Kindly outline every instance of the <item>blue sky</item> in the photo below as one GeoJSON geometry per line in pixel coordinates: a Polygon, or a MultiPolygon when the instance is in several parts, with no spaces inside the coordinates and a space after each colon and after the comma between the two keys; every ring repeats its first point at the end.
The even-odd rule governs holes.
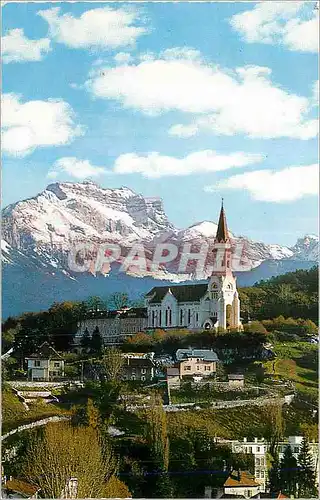
{"type": "Polygon", "coordinates": [[[267,243],[294,244],[298,237],[317,232],[318,173],[317,162],[317,11],[315,2],[209,3],[141,3],[137,4],[80,3],[6,4],[3,9],[3,195],[3,206],[35,195],[53,181],[81,181],[89,177],[104,187],[127,186],[146,196],[160,196],[171,221],[178,227],[185,227],[202,220],[217,220],[221,197],[224,197],[229,225],[235,234],[242,234],[267,243]]]}

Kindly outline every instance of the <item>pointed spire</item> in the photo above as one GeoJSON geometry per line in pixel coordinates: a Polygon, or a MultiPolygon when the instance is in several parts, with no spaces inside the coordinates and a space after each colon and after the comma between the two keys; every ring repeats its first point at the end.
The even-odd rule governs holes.
{"type": "Polygon", "coordinates": [[[229,241],[229,237],[226,218],[224,210],[223,201],[223,197],[222,199],[221,208],[218,225],[215,241],[219,243],[223,243],[229,241]]]}

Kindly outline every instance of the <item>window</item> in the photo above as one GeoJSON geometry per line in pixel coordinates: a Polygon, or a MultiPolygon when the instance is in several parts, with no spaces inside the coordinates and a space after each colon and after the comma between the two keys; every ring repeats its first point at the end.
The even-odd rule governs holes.
{"type": "Polygon", "coordinates": [[[260,471],[261,477],[262,478],[264,478],[264,471],[262,470],[260,471]]]}
{"type": "Polygon", "coordinates": [[[166,310],[165,313],[165,326],[168,326],[168,310],[166,310]]]}
{"type": "Polygon", "coordinates": [[[249,446],[249,453],[252,453],[252,446],[249,446]]]}
{"type": "Polygon", "coordinates": [[[145,376],[141,376],[141,381],[145,381],[146,379],[146,377],[145,376]]]}
{"type": "Polygon", "coordinates": [[[258,469],[256,472],[256,478],[260,478],[260,472],[258,469]]]}
{"type": "Polygon", "coordinates": [[[256,451],[259,452],[260,452],[260,448],[261,447],[257,446],[256,451]]]}
{"type": "Polygon", "coordinates": [[[199,372],[200,368],[200,367],[201,366],[197,365],[197,369],[199,372]]]}
{"type": "Polygon", "coordinates": [[[191,371],[191,366],[190,365],[186,365],[185,367],[184,365],[184,370],[187,371],[191,371]]]}
{"type": "Polygon", "coordinates": [[[169,326],[171,326],[172,322],[172,311],[173,310],[169,309],[169,326]]]}
{"type": "Polygon", "coordinates": [[[155,312],[156,311],[152,310],[152,326],[155,326],[155,312]]]}
{"type": "Polygon", "coordinates": [[[191,311],[192,310],[188,309],[188,325],[190,323],[191,319],[191,311]]]}
{"type": "Polygon", "coordinates": [[[248,490],[248,497],[251,498],[252,496],[252,490],[248,490]]]}
{"type": "Polygon", "coordinates": [[[183,310],[180,310],[180,324],[182,327],[183,323],[183,310]]]}
{"type": "Polygon", "coordinates": [[[60,363],[58,362],[54,362],[54,367],[58,367],[59,368],[60,367],[60,363]]]}
{"type": "Polygon", "coordinates": [[[131,378],[132,381],[135,381],[136,379],[135,375],[132,375],[131,378]]]}
{"type": "Polygon", "coordinates": [[[161,326],[162,322],[162,312],[160,309],[159,314],[159,326],[161,326]]]}
{"type": "Polygon", "coordinates": [[[213,292],[213,299],[216,299],[214,300],[218,299],[218,292],[213,292]]]}
{"type": "Polygon", "coordinates": [[[205,371],[211,371],[211,366],[210,365],[206,365],[205,367],[205,371]]]}
{"type": "Polygon", "coordinates": [[[258,458],[256,458],[256,465],[260,465],[260,459],[258,458]]]}
{"type": "Polygon", "coordinates": [[[299,453],[299,447],[294,447],[294,453],[299,453]]]}
{"type": "Polygon", "coordinates": [[[36,367],[40,367],[41,365],[40,360],[35,360],[34,363],[35,368],[36,367]]]}
{"type": "Polygon", "coordinates": [[[198,322],[199,318],[198,311],[196,314],[196,322],[198,322]]]}

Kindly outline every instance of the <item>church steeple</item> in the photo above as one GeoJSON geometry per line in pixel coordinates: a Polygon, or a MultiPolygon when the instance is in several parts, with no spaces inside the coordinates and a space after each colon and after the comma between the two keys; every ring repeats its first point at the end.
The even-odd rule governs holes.
{"type": "Polygon", "coordinates": [[[229,242],[229,237],[227,224],[223,203],[223,197],[221,207],[219,219],[215,242],[220,243],[225,243],[229,242]]]}

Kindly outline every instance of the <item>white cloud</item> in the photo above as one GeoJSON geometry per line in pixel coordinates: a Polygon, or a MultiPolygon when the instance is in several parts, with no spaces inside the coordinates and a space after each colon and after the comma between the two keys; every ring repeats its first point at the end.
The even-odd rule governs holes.
{"type": "Polygon", "coordinates": [[[243,134],[253,138],[268,138],[287,137],[308,139],[317,135],[318,122],[307,117],[313,103],[308,98],[291,93],[272,82],[270,68],[255,66],[248,66],[231,70],[221,68],[205,62],[188,49],[184,52],[179,47],[168,54],[131,64],[114,67],[107,66],[93,71],[85,85],[88,90],[97,97],[120,101],[125,108],[134,108],[151,115],[172,110],[201,115],[192,123],[186,125],[178,124],[170,129],[170,134],[190,137],[203,127],[215,133],[228,135],[243,134]]]}
{"type": "Polygon", "coordinates": [[[313,97],[314,105],[318,106],[319,104],[319,80],[315,81],[312,87],[313,97]]]}
{"type": "Polygon", "coordinates": [[[43,38],[36,40],[32,40],[25,37],[23,29],[11,29],[8,33],[3,36],[1,40],[2,57],[3,63],[35,61],[40,61],[51,50],[50,45],[50,38],[43,38]]]}
{"type": "Polygon", "coordinates": [[[168,132],[170,135],[175,136],[182,138],[188,138],[193,136],[197,134],[199,130],[199,127],[195,124],[186,125],[178,124],[171,127],[168,132]]]}
{"type": "Polygon", "coordinates": [[[260,2],[251,9],[235,15],[231,18],[230,23],[233,28],[243,37],[246,42],[251,43],[259,42],[267,44],[281,44],[292,50],[307,52],[318,52],[319,42],[319,26],[318,11],[314,8],[316,3],[310,2],[273,2],[260,2]]]}
{"type": "Polygon", "coordinates": [[[148,32],[144,26],[135,26],[139,19],[138,11],[133,8],[115,8],[107,6],[101,8],[97,8],[85,11],[81,16],[77,18],[68,13],[60,15],[60,7],[56,7],[46,10],[42,10],[37,13],[49,23],[49,34],[55,41],[77,49],[81,48],[112,49],[124,46],[134,45],[138,37],[148,32]]]}
{"type": "Polygon", "coordinates": [[[81,126],[75,124],[75,118],[73,110],[69,104],[61,99],[50,99],[46,101],[38,100],[30,101],[22,103],[19,96],[15,94],[4,94],[2,98],[2,110],[1,114],[2,122],[2,150],[9,155],[20,156],[20,157],[28,155],[37,147],[52,146],[56,146],[66,144],[76,137],[83,134],[83,130],[81,126]]]}
{"type": "Polygon", "coordinates": [[[48,173],[48,178],[54,179],[58,177],[61,173],[65,173],[77,179],[84,179],[90,177],[97,177],[108,172],[104,168],[93,165],[87,160],[80,160],[74,157],[63,157],[56,161],[51,169],[48,173]]]}
{"type": "Polygon", "coordinates": [[[251,194],[253,198],[260,201],[275,202],[288,202],[296,200],[308,195],[317,195],[319,187],[319,169],[317,164],[305,166],[292,166],[279,171],[265,170],[260,170],[241,174],[230,177],[217,183],[216,186],[210,186],[204,187],[205,191],[214,191],[223,189],[246,190],[251,194]]]}
{"type": "Polygon", "coordinates": [[[121,53],[117,53],[114,57],[114,60],[119,64],[127,64],[132,61],[132,57],[131,54],[124,52],[119,52],[121,53]]]}
{"type": "Polygon", "coordinates": [[[241,152],[237,152],[228,154],[220,154],[212,150],[205,150],[192,153],[183,158],[179,158],[161,155],[157,152],[152,152],[142,156],[132,153],[120,155],[115,162],[113,172],[117,174],[123,174],[138,173],[148,178],[158,178],[166,176],[182,176],[207,172],[214,172],[226,170],[231,168],[242,167],[263,161],[263,157],[258,154],[253,154],[241,152]]]}

